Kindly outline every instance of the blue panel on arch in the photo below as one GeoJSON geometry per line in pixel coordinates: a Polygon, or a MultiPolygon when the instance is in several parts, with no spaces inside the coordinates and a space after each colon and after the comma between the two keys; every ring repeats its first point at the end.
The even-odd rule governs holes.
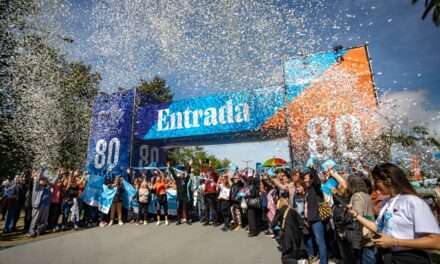
{"type": "Polygon", "coordinates": [[[111,170],[113,174],[120,174],[125,176],[127,168],[129,167],[129,156],[131,141],[132,119],[134,96],[133,90],[126,91],[109,95],[102,95],[95,98],[92,115],[87,160],[87,169],[90,174],[97,175],[102,175],[111,170]]]}
{"type": "Polygon", "coordinates": [[[340,57],[346,54],[347,50],[344,49],[337,52],[332,51],[313,54],[309,55],[306,57],[301,57],[293,58],[287,61],[284,65],[285,84],[287,91],[287,97],[290,102],[292,100],[299,95],[309,86],[312,81],[316,80],[326,71],[337,62],[340,57]]]}

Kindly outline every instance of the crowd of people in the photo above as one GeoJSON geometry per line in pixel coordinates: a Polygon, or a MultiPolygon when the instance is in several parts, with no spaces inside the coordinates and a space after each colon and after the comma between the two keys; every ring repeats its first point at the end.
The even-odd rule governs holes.
{"type": "Polygon", "coordinates": [[[300,262],[321,263],[337,260],[341,263],[431,263],[430,250],[440,250],[440,232],[438,216],[440,189],[436,188],[437,198],[431,206],[418,196],[402,169],[390,163],[381,164],[374,167],[350,168],[350,172],[338,168],[334,161],[328,160],[321,164],[310,163],[304,171],[270,170],[252,175],[237,170],[220,173],[206,164],[199,164],[200,171],[194,171],[192,160],[187,163],[183,171],[172,168],[169,163],[165,170],[154,170],[152,174],[129,175],[128,179],[137,192],[129,206],[123,206],[124,178],[119,176],[105,176],[105,185],[109,188],[116,190],[109,213],[105,214],[95,206],[82,202],[81,197],[88,180],[87,172],[58,169],[56,179],[51,181],[38,171],[34,171],[30,180],[18,175],[12,182],[3,182],[2,216],[5,221],[3,233],[16,232],[17,221],[24,209],[24,228],[28,236],[37,236],[45,232],[101,226],[112,226],[116,221],[120,225],[127,223],[146,225],[153,222],[157,225],[170,225],[167,190],[175,189],[177,201],[176,224],[189,224],[198,221],[205,225],[221,226],[222,232],[246,230],[250,238],[263,233],[274,240],[281,253],[282,263],[296,263],[300,262]],[[152,202],[156,212],[150,211],[152,202]]]}

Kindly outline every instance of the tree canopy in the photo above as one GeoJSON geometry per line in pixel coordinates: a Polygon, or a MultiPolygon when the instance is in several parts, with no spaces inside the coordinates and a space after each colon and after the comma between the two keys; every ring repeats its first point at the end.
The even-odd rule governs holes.
{"type": "MultiPolygon", "coordinates": [[[[432,19],[434,23],[436,26],[440,26],[440,0],[425,0],[424,6],[425,4],[425,10],[422,15],[422,19],[425,19],[432,11],[432,19]]],[[[417,0],[412,0],[412,3],[415,4],[419,1],[417,0]]]]}
{"type": "Polygon", "coordinates": [[[222,160],[213,155],[211,155],[204,150],[203,147],[197,146],[193,147],[189,147],[177,148],[172,150],[168,153],[168,157],[171,163],[185,165],[191,160],[193,160],[193,167],[196,174],[200,173],[201,163],[204,165],[208,165],[206,163],[211,163],[213,168],[218,169],[225,168],[229,166],[230,162],[227,158],[222,160]]]}
{"type": "Polygon", "coordinates": [[[156,103],[163,103],[172,101],[173,97],[173,94],[169,86],[167,85],[165,80],[158,76],[155,76],[152,80],[148,81],[141,79],[139,85],[136,87],[138,92],[141,99],[140,103],[149,103],[153,102],[156,103]]]}

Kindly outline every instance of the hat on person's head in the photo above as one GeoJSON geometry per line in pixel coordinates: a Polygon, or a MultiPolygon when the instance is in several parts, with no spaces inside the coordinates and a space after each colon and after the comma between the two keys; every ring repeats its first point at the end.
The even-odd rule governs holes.
{"type": "Polygon", "coordinates": [[[329,159],[327,160],[323,163],[322,162],[321,167],[324,172],[328,171],[329,168],[332,167],[330,168],[335,168],[336,164],[335,160],[329,159]]]}

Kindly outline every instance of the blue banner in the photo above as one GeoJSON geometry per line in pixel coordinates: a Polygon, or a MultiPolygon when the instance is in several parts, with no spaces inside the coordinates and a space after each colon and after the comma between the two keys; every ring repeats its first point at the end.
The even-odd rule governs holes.
{"type": "Polygon", "coordinates": [[[91,206],[98,207],[101,195],[103,188],[104,181],[104,177],[100,176],[93,175],[89,175],[87,183],[85,188],[81,195],[80,199],[85,203],[91,206]]]}
{"type": "Polygon", "coordinates": [[[153,164],[157,164],[153,166],[165,165],[166,161],[166,152],[163,147],[164,146],[156,143],[158,142],[146,142],[139,140],[135,139],[133,147],[132,166],[135,167],[143,167],[150,166],[153,164]]]}
{"type": "Polygon", "coordinates": [[[284,105],[284,96],[282,87],[274,87],[261,90],[256,90],[249,92],[238,92],[227,94],[202,97],[176,101],[169,103],[146,105],[139,108],[137,113],[136,130],[135,134],[138,139],[145,140],[153,140],[219,134],[256,131],[284,105]]]}
{"type": "Polygon", "coordinates": [[[95,98],[93,109],[91,124],[87,162],[87,168],[90,175],[102,175],[110,171],[115,175],[121,175],[125,177],[127,169],[129,166],[129,155],[131,142],[132,118],[134,98],[134,94],[133,90],[126,91],[109,95],[102,95],[95,98]]]}

